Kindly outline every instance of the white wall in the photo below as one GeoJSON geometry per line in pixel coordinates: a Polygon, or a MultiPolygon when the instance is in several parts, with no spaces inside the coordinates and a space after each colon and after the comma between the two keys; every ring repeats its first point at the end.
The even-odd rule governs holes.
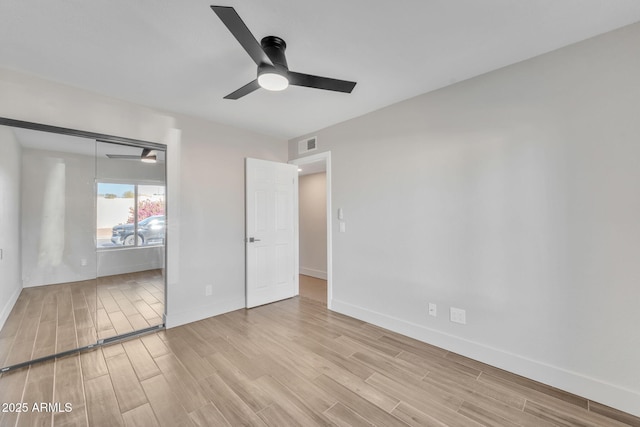
{"type": "MultiPolygon", "coordinates": [[[[164,247],[129,248],[118,250],[102,250],[97,252],[95,247],[96,223],[94,180],[122,180],[128,182],[137,182],[144,178],[146,183],[164,181],[164,165],[133,164],[122,160],[95,161],[95,157],[54,151],[24,149],[22,159],[22,270],[23,287],[28,287],[87,280],[110,275],[155,269],[164,267],[164,247]],[[59,226],[54,227],[55,237],[43,232],[46,219],[53,210],[45,206],[53,168],[60,164],[64,164],[64,194],[61,203],[62,210],[59,226]],[[60,262],[52,264],[48,258],[43,260],[43,254],[57,250],[63,251],[60,262]]],[[[88,145],[94,142],[87,139],[88,145]]]]}
{"type": "Polygon", "coordinates": [[[299,255],[300,273],[327,280],[327,236],[326,193],[326,172],[299,176],[299,255]]]}
{"type": "Polygon", "coordinates": [[[119,249],[99,250],[96,254],[97,263],[96,274],[100,277],[164,268],[165,264],[165,249],[163,245],[143,247],[119,249]]]}
{"type": "MultiPolygon", "coordinates": [[[[167,322],[170,326],[245,307],[245,264],[244,161],[245,157],[287,162],[287,146],[285,142],[250,132],[183,116],[176,116],[178,126],[182,131],[181,140],[179,198],[168,196],[170,206],[177,203],[180,210],[179,250],[180,278],[176,286],[169,286],[168,301],[170,312],[167,322]],[[214,295],[209,297],[204,296],[206,285],[213,285],[214,295]]],[[[169,251],[177,234],[169,232],[169,251]]]]}
{"type": "Polygon", "coordinates": [[[0,68],[0,117],[61,127],[136,139],[153,142],[163,143],[169,138],[174,125],[173,116],[148,108],[100,95],[81,89],[49,81],[14,71],[0,68]]]}
{"type": "MultiPolygon", "coordinates": [[[[640,416],[640,334],[636,333],[640,320],[640,157],[640,84],[640,23],[374,112],[318,132],[319,150],[332,150],[332,207],[345,209],[346,234],[333,229],[333,308],[338,310],[640,416]],[[447,314],[450,306],[466,309],[467,325],[450,323],[447,314]],[[427,316],[427,303],[438,303],[437,318],[427,316]]],[[[296,140],[289,143],[290,158],[296,157],[296,140]]]]}
{"type": "MultiPolygon", "coordinates": [[[[111,159],[100,155],[97,162],[96,177],[99,181],[110,182],[109,181],[127,183],[153,184],[158,183],[162,185],[165,181],[165,164],[161,162],[155,163],[132,162],[131,160],[111,159]]],[[[111,144],[104,143],[100,143],[99,153],[109,153],[111,144]]]]}
{"type": "Polygon", "coordinates": [[[0,248],[2,252],[0,262],[0,328],[1,330],[16,301],[22,288],[20,276],[21,272],[20,251],[20,188],[21,148],[10,128],[0,126],[0,248]]]}
{"type": "Polygon", "coordinates": [[[0,117],[83,130],[167,144],[168,237],[167,246],[167,326],[173,326],[204,318],[244,306],[244,157],[249,156],[271,160],[287,161],[287,142],[203,120],[185,117],[155,110],[7,70],[0,69],[0,117]],[[205,284],[213,284],[213,296],[204,297],[205,284]]]}
{"type": "Polygon", "coordinates": [[[96,278],[95,235],[95,199],[94,195],[95,161],[92,157],[75,154],[24,148],[22,152],[22,200],[21,207],[22,281],[24,287],[88,280],[96,278]],[[55,185],[57,177],[61,179],[59,192],[55,185]]]}

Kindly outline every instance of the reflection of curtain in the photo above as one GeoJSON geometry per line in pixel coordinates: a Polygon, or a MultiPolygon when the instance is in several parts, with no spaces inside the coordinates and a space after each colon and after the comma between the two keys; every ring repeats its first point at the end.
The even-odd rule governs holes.
{"type": "Polygon", "coordinates": [[[38,267],[59,266],[62,262],[65,240],[65,165],[60,158],[58,163],[54,164],[49,172],[48,179],[44,191],[39,254],[38,257],[38,267]]]}

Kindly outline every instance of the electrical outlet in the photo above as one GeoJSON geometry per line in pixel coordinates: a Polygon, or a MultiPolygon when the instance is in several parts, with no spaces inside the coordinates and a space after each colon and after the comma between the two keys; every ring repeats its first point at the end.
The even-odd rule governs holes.
{"type": "Polygon", "coordinates": [[[205,296],[211,296],[212,294],[212,285],[206,285],[205,290],[205,296]]]}
{"type": "Polygon", "coordinates": [[[431,316],[436,317],[437,315],[437,305],[434,303],[429,303],[428,306],[428,314],[431,316]]]}
{"type": "Polygon", "coordinates": [[[463,309],[452,307],[450,309],[450,321],[455,323],[466,324],[466,311],[463,309]]]}

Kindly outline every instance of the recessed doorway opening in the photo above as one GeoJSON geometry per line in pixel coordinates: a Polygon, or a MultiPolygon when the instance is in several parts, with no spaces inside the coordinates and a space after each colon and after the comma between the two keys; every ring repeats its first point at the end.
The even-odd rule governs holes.
{"type": "Polygon", "coordinates": [[[326,303],[327,308],[331,309],[332,292],[331,231],[331,157],[330,152],[326,152],[290,161],[299,167],[299,243],[300,295],[326,303]]]}

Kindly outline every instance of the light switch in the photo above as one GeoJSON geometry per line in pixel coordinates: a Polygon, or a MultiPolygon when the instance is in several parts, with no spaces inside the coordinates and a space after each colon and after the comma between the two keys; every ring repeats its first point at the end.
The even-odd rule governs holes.
{"type": "Polygon", "coordinates": [[[338,219],[342,220],[344,217],[343,213],[343,209],[342,208],[338,208],[337,214],[338,218],[338,219]]]}
{"type": "Polygon", "coordinates": [[[339,226],[339,230],[341,233],[345,233],[346,231],[346,223],[344,221],[340,221],[339,226]]]}

